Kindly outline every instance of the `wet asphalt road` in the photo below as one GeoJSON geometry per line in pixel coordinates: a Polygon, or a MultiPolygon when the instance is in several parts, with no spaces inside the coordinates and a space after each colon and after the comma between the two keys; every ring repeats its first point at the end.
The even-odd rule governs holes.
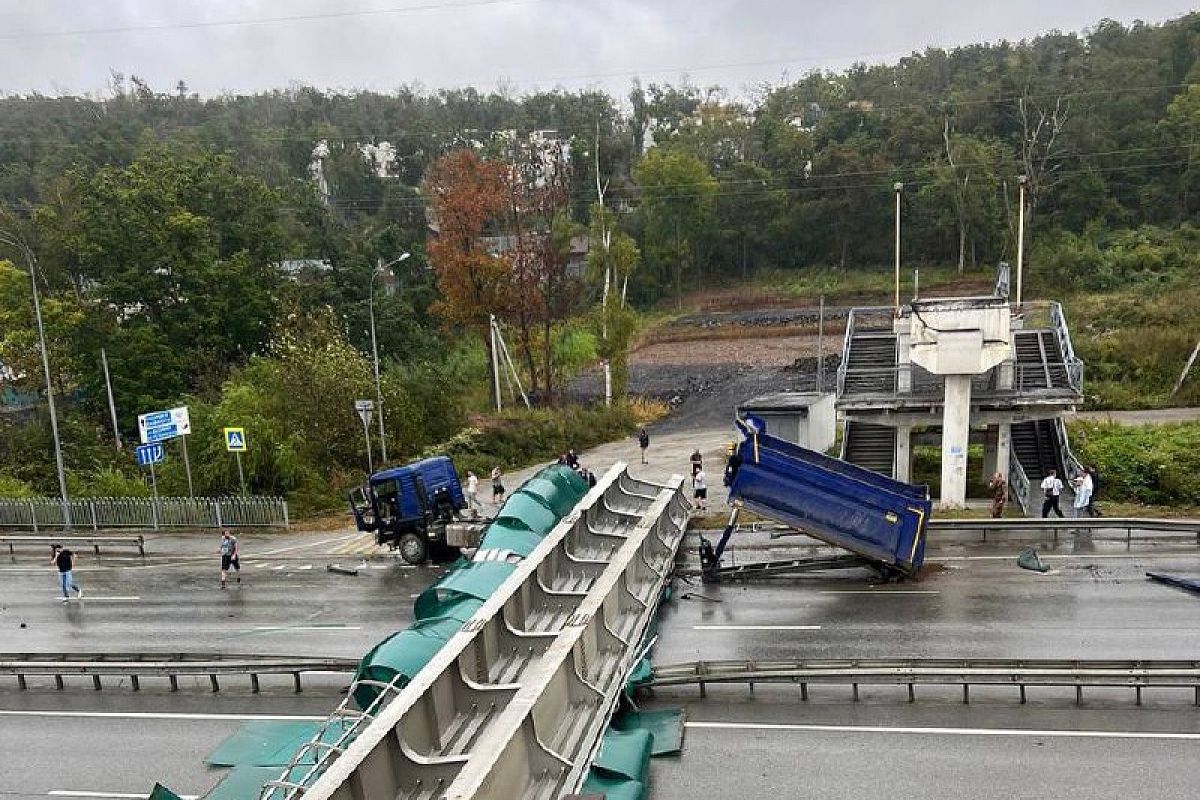
{"type": "MultiPolygon", "coordinates": [[[[693,800],[697,797],[760,797],[1081,798],[1192,797],[1200,775],[1200,716],[1188,691],[1148,691],[1144,707],[1134,707],[1129,691],[1095,692],[1077,709],[1070,690],[1038,690],[1024,708],[1006,690],[975,691],[968,707],[955,690],[920,689],[917,704],[904,703],[904,689],[864,688],[860,703],[851,703],[846,689],[826,686],[802,704],[794,687],[713,687],[704,701],[689,687],[659,692],[652,705],[684,705],[691,723],[682,756],[652,762],[653,800],[693,800]],[[1129,738],[1143,732],[1194,734],[1193,738],[1129,738]]],[[[1134,545],[1062,541],[1047,576],[1019,570],[1014,563],[1019,546],[1007,544],[945,544],[929,555],[935,566],[921,582],[876,587],[863,570],[748,585],[679,585],[676,599],[665,607],[654,661],[668,663],[707,658],[902,656],[1200,658],[1200,598],[1144,580],[1146,568],[1200,574],[1200,549],[1184,544],[1134,545]]],[[[148,561],[84,558],[79,575],[87,593],[84,603],[60,604],[40,551],[0,561],[0,651],[206,650],[356,656],[411,619],[412,598],[439,573],[374,555],[356,536],[243,536],[244,584],[220,591],[209,538],[166,537],[152,542],[148,561]],[[355,578],[325,572],[327,562],[363,567],[355,578]]],[[[95,693],[86,682],[59,693],[46,686],[23,693],[0,677],[0,798],[45,798],[66,791],[108,796],[145,792],[158,779],[184,794],[203,794],[224,774],[203,765],[203,757],[250,716],[321,717],[339,701],[337,681],[297,697],[286,691],[170,694],[155,686],[136,695],[124,688],[95,693]]]]}

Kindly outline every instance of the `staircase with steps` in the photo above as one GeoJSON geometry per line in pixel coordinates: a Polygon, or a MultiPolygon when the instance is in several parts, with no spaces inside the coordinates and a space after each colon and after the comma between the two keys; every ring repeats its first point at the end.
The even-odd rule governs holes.
{"type": "Polygon", "coordinates": [[[1017,371],[1014,377],[1015,387],[1020,391],[1043,389],[1056,389],[1071,390],[1068,374],[1057,335],[1053,329],[1032,329],[1014,332],[1014,348],[1016,356],[1017,371]]]}
{"type": "Polygon", "coordinates": [[[1039,514],[1043,495],[1039,485],[1053,468],[1064,485],[1059,504],[1065,514],[1069,514],[1074,495],[1066,465],[1068,458],[1072,458],[1068,452],[1065,456],[1058,443],[1055,426],[1061,424],[1061,420],[1048,419],[1011,424],[1011,442],[1012,454],[1020,465],[1031,487],[1030,496],[1027,502],[1026,513],[1032,516],[1039,514]]]}
{"type": "Polygon", "coordinates": [[[849,344],[846,373],[842,391],[845,395],[887,393],[896,392],[897,338],[895,334],[887,331],[871,331],[854,332],[849,344]]]}
{"type": "Polygon", "coordinates": [[[896,445],[896,428],[847,420],[844,427],[842,453],[843,460],[889,477],[894,477],[894,469],[896,445]]]}

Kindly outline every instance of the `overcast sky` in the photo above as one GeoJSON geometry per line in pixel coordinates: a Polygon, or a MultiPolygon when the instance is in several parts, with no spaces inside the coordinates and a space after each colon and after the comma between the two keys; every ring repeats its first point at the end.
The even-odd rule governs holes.
{"type": "Polygon", "coordinates": [[[1052,29],[1083,30],[1103,18],[1160,22],[1190,11],[1183,0],[688,0],[206,0],[0,0],[0,93],[103,93],[112,71],[140,76],[156,89],[171,90],[179,79],[203,95],[284,87],[298,83],[327,88],[389,90],[406,83],[432,88],[468,84],[491,90],[503,83],[518,89],[597,87],[624,94],[631,80],[676,81],[686,74],[697,84],[721,83],[737,93],[752,83],[781,81],[816,68],[842,68],[856,61],[887,62],[930,45],[947,47],[979,41],[1018,40],[1052,29]]]}

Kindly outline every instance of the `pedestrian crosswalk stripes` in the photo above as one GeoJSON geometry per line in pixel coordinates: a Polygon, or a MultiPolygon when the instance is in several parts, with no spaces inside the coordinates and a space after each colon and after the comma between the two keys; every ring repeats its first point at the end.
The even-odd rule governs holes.
{"type": "Polygon", "coordinates": [[[373,533],[365,532],[331,548],[328,552],[332,555],[372,555],[387,552],[387,548],[376,544],[373,533]]]}

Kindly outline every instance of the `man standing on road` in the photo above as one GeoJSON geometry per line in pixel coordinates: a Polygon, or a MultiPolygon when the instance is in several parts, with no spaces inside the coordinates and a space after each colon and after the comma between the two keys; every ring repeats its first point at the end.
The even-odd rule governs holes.
{"type": "Polygon", "coordinates": [[[1044,492],[1045,497],[1042,509],[1042,518],[1047,518],[1052,510],[1060,519],[1064,516],[1059,506],[1060,495],[1063,488],[1063,482],[1057,477],[1056,470],[1051,469],[1040,485],[1044,492]]]}
{"type": "Polygon", "coordinates": [[[638,433],[638,438],[641,455],[641,464],[647,464],[647,452],[650,442],[650,438],[648,433],[643,426],[638,433]]]}
{"type": "Polygon", "coordinates": [[[1094,517],[1102,516],[1094,504],[1100,489],[1100,478],[1098,474],[1098,468],[1094,465],[1090,465],[1086,467],[1086,472],[1090,478],[1091,482],[1091,492],[1089,496],[1089,501],[1086,507],[1088,512],[1089,516],[1094,517]]]}
{"type": "Polygon", "coordinates": [[[703,512],[707,510],[707,485],[706,476],[702,468],[697,468],[693,475],[693,482],[694,496],[698,509],[703,512]]]}
{"type": "Polygon", "coordinates": [[[987,487],[992,493],[991,514],[992,518],[999,518],[1003,516],[1006,503],[1008,490],[1007,483],[1002,473],[997,471],[993,476],[987,487]]]}
{"type": "Polygon", "coordinates": [[[1093,484],[1090,474],[1086,470],[1073,480],[1075,494],[1074,505],[1074,513],[1076,517],[1090,516],[1090,510],[1092,504],[1093,484]]]}
{"type": "Polygon", "coordinates": [[[478,486],[479,482],[478,478],[473,471],[468,471],[467,476],[467,482],[465,492],[467,499],[467,504],[471,514],[472,519],[478,517],[478,512],[480,507],[478,499],[478,486]]]}
{"type": "Polygon", "coordinates": [[[237,540],[228,529],[223,529],[219,550],[221,559],[220,582],[220,589],[226,589],[228,573],[231,567],[236,572],[236,581],[241,584],[239,549],[237,540]]]}
{"type": "Polygon", "coordinates": [[[74,590],[77,594],[78,599],[82,599],[83,593],[81,588],[73,581],[73,573],[74,553],[58,544],[53,544],[52,549],[52,558],[51,563],[57,567],[63,603],[69,603],[69,591],[74,590]]]}

